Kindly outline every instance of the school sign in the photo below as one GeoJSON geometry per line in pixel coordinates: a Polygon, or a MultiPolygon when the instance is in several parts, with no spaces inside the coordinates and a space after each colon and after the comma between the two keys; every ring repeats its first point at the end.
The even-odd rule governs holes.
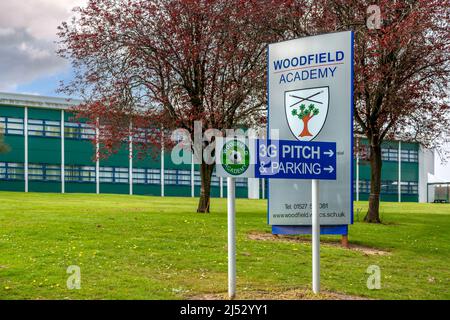
{"type": "MultiPolygon", "coordinates": [[[[325,226],[343,226],[352,223],[352,152],[353,146],[352,135],[353,75],[353,32],[340,32],[269,44],[268,55],[268,138],[293,141],[330,142],[335,143],[336,151],[335,180],[326,180],[320,182],[320,225],[325,226]],[[272,129],[278,130],[278,137],[272,137],[272,129]]],[[[268,222],[276,233],[292,233],[292,226],[311,226],[311,182],[307,180],[273,179],[269,178],[268,222]]],[[[325,160],[327,155],[322,154],[325,160]]]]}
{"type": "Polygon", "coordinates": [[[235,177],[250,177],[267,178],[269,182],[268,207],[268,221],[272,226],[272,232],[280,234],[312,233],[312,286],[314,294],[320,291],[320,233],[347,234],[353,216],[352,187],[353,119],[353,32],[340,32],[292,40],[268,45],[268,134],[266,140],[250,139],[243,137],[216,137],[215,155],[217,176],[227,177],[228,247],[228,293],[230,298],[235,297],[236,285],[235,177]]]}

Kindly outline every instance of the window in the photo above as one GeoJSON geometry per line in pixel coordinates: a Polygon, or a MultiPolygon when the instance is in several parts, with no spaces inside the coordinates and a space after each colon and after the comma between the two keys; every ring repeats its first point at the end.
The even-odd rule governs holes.
{"type": "Polygon", "coordinates": [[[147,180],[149,184],[160,184],[161,180],[161,176],[160,169],[146,169],[147,173],[147,180]]]}
{"type": "Polygon", "coordinates": [[[136,184],[155,184],[159,185],[160,183],[161,176],[160,175],[160,171],[159,169],[137,168],[133,168],[133,183],[136,184]]]}
{"type": "Polygon", "coordinates": [[[191,185],[191,172],[187,170],[178,170],[177,174],[178,184],[181,185],[191,185]]]}
{"type": "Polygon", "coordinates": [[[67,122],[66,121],[64,130],[65,132],[65,137],[71,139],[91,140],[95,138],[95,128],[88,124],[82,123],[75,123],[67,122]]]}
{"type": "Polygon", "coordinates": [[[247,187],[247,178],[237,178],[235,179],[236,183],[237,184],[235,184],[237,188],[240,187],[247,187]]]}
{"type": "Polygon", "coordinates": [[[133,168],[133,183],[136,184],[147,184],[146,173],[146,169],[143,169],[133,168]]]}
{"type": "Polygon", "coordinates": [[[381,193],[390,194],[397,194],[398,192],[398,190],[397,181],[381,181],[381,193]]]}
{"type": "Polygon", "coordinates": [[[112,167],[100,167],[100,182],[109,183],[129,183],[129,175],[128,168],[112,167]]]}
{"type": "Polygon", "coordinates": [[[0,180],[24,180],[24,164],[22,163],[14,163],[0,162],[0,180]]]}
{"type": "Polygon", "coordinates": [[[398,161],[398,150],[393,148],[382,148],[382,160],[385,161],[398,161]]]}
{"type": "Polygon", "coordinates": [[[418,193],[418,183],[416,182],[402,182],[401,185],[401,192],[402,194],[417,195],[418,193]]]}
{"type": "Polygon", "coordinates": [[[216,172],[214,170],[211,181],[211,186],[216,187],[220,187],[220,178],[216,176],[216,172]]]}
{"type": "Polygon", "coordinates": [[[177,170],[165,170],[164,179],[164,183],[167,185],[176,185],[178,184],[177,177],[177,170]]]}
{"type": "MultiPolygon", "coordinates": [[[[242,187],[243,188],[247,187],[247,183],[248,179],[246,178],[236,178],[235,181],[235,186],[238,188],[242,187]]],[[[214,171],[212,176],[211,185],[212,186],[216,187],[220,187],[220,177],[217,177],[215,171],[214,171]]],[[[195,171],[194,176],[194,182],[196,186],[200,186],[201,184],[201,177],[199,172],[195,171]]],[[[225,189],[226,185],[226,179],[223,179],[223,186],[225,189]]]]}
{"type": "Polygon", "coordinates": [[[114,176],[113,174],[114,179],[113,183],[129,183],[129,169],[127,168],[115,168],[114,166],[113,170],[114,176]]]}
{"type": "Polygon", "coordinates": [[[201,179],[200,172],[196,171],[194,173],[194,185],[197,186],[201,186],[201,179]]]}
{"type": "MultiPolygon", "coordinates": [[[[359,193],[370,193],[370,181],[368,180],[359,180],[359,193]]],[[[356,180],[354,180],[353,183],[354,192],[356,192],[356,180]]]]}
{"type": "Polygon", "coordinates": [[[404,162],[418,162],[418,151],[416,150],[410,150],[402,149],[401,152],[401,161],[404,162]]]}
{"type": "MultiPolygon", "coordinates": [[[[160,130],[157,128],[137,128],[135,131],[133,138],[133,141],[143,143],[147,143],[153,141],[158,141],[161,139],[159,135],[160,135],[160,130]]],[[[170,136],[170,132],[168,132],[169,137],[170,136]]]]}
{"type": "Polygon", "coordinates": [[[96,181],[95,176],[95,167],[91,166],[75,166],[71,165],[73,166],[65,166],[65,181],[70,182],[91,183],[96,181]]]}
{"type": "Polygon", "coordinates": [[[95,138],[95,129],[89,125],[87,124],[80,124],[80,139],[84,139],[87,140],[95,138]]]}
{"type": "Polygon", "coordinates": [[[59,165],[39,164],[29,164],[28,169],[29,167],[29,172],[28,174],[29,180],[42,181],[61,181],[61,168],[59,165]]]}
{"type": "Polygon", "coordinates": [[[2,117],[0,117],[0,132],[7,135],[24,135],[24,120],[20,118],[2,117]]]}
{"type": "Polygon", "coordinates": [[[61,133],[60,123],[59,121],[41,120],[33,119],[29,119],[28,122],[28,134],[31,136],[54,137],[60,137],[60,131],[61,133]]]}
{"type": "Polygon", "coordinates": [[[111,167],[100,167],[100,182],[104,182],[111,183],[114,181],[114,175],[113,168],[111,167]]]}

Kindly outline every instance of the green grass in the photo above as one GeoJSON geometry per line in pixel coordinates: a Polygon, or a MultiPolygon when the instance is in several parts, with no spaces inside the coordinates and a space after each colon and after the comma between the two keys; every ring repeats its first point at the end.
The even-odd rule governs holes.
{"type": "MultiPolygon", "coordinates": [[[[194,214],[197,199],[185,198],[165,198],[121,195],[51,194],[0,192],[0,299],[179,299],[207,293],[225,294],[227,289],[226,212],[226,199],[212,199],[212,214],[194,214]],[[78,265],[81,269],[81,290],[68,290],[66,286],[67,275],[66,270],[69,265],[78,265]]],[[[352,250],[326,245],[321,246],[321,282],[323,290],[378,299],[450,299],[450,204],[429,204],[383,203],[380,208],[384,225],[374,225],[357,222],[350,228],[350,242],[390,251],[389,255],[375,256],[352,250]],[[374,264],[381,268],[381,290],[368,290],[366,268],[374,264]]],[[[309,243],[301,243],[249,240],[249,232],[270,232],[270,227],[266,224],[265,201],[238,199],[237,204],[237,291],[251,297],[252,292],[265,291],[282,292],[293,289],[309,289],[311,280],[311,252],[309,243]]],[[[367,203],[356,203],[355,219],[362,220],[367,203]]]]}

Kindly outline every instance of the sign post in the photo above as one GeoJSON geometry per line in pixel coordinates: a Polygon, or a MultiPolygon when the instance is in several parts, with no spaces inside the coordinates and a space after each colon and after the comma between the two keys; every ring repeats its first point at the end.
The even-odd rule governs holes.
{"type": "Polygon", "coordinates": [[[330,142],[311,142],[280,140],[266,140],[227,138],[217,137],[216,142],[216,171],[218,177],[227,177],[227,204],[228,244],[228,295],[230,299],[234,299],[236,294],[236,262],[235,181],[235,177],[251,177],[275,179],[299,179],[312,181],[312,236],[313,276],[313,291],[317,294],[320,290],[320,241],[319,192],[319,180],[335,180],[337,171],[336,160],[336,143],[330,142]]]}
{"type": "Polygon", "coordinates": [[[227,203],[228,251],[228,295],[229,299],[234,299],[236,295],[236,230],[235,181],[236,177],[254,177],[254,166],[250,165],[255,161],[251,159],[255,153],[254,140],[250,140],[242,137],[234,137],[228,138],[216,137],[215,157],[216,163],[216,175],[219,177],[227,177],[227,203]]]}
{"type": "Polygon", "coordinates": [[[320,289],[320,225],[319,202],[319,180],[313,178],[312,183],[312,287],[315,294],[319,293],[320,289]]]}
{"type": "Polygon", "coordinates": [[[231,177],[227,177],[227,210],[228,232],[228,295],[230,299],[234,299],[236,294],[236,233],[235,228],[236,224],[235,217],[235,178],[231,177]]]}

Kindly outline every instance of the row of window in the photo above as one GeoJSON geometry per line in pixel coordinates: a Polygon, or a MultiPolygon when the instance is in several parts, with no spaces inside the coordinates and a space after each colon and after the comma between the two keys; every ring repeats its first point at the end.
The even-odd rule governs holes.
{"type": "MultiPolygon", "coordinates": [[[[45,164],[29,164],[28,169],[29,180],[36,181],[61,181],[61,168],[59,165],[45,164]]],[[[95,166],[77,166],[65,165],[65,181],[72,182],[93,183],[96,181],[95,174],[95,166]]],[[[99,176],[100,183],[129,183],[129,169],[124,167],[100,167],[99,176]]],[[[133,184],[150,184],[159,185],[161,180],[161,169],[137,168],[133,168],[133,184]]],[[[24,175],[25,169],[23,163],[16,163],[0,162],[0,180],[24,180],[24,175]]],[[[165,170],[165,185],[176,185],[191,186],[191,172],[187,170],[165,170]]],[[[247,187],[247,182],[245,178],[238,178],[236,181],[236,187],[247,187]]],[[[200,177],[199,172],[194,172],[194,185],[200,186],[200,177]]],[[[220,186],[220,180],[213,174],[211,186],[220,186]]]]}
{"type": "MultiPolygon", "coordinates": [[[[418,150],[413,150],[401,149],[400,158],[402,162],[418,162],[418,150]]],[[[398,162],[398,148],[382,148],[382,161],[393,161],[398,162]]],[[[368,146],[365,145],[360,147],[359,154],[360,159],[369,160],[370,151],[368,146]]]]}
{"type": "MultiPolygon", "coordinates": [[[[28,135],[32,136],[49,137],[61,137],[61,125],[60,121],[48,120],[28,119],[28,135]]],[[[95,129],[91,126],[87,124],[79,123],[65,122],[64,133],[66,138],[73,139],[81,139],[86,140],[95,138],[95,129]]],[[[4,134],[13,135],[24,135],[24,119],[20,118],[0,117],[0,132],[4,134]]]]}
{"type": "MultiPolygon", "coordinates": [[[[401,193],[403,194],[418,195],[418,183],[413,181],[401,181],[401,193]]],[[[387,180],[381,182],[381,193],[388,194],[398,194],[398,181],[391,181],[387,180]]],[[[370,193],[370,180],[359,180],[359,193],[370,193]]],[[[356,191],[356,181],[353,182],[355,193],[356,191]]]]}
{"type": "MultiPolygon", "coordinates": [[[[61,130],[60,121],[47,120],[29,119],[28,122],[28,133],[30,136],[53,137],[61,137],[61,130]]],[[[95,130],[91,125],[80,123],[65,122],[64,133],[66,138],[73,139],[89,140],[95,138],[95,130]]],[[[20,118],[4,117],[0,117],[0,132],[5,134],[14,135],[24,135],[24,119],[20,118]]],[[[398,161],[398,148],[382,148],[382,161],[398,161]]],[[[401,152],[401,162],[418,162],[418,151],[402,149],[401,152]]],[[[360,158],[368,161],[370,152],[368,145],[362,145],[360,148],[360,158]]],[[[147,135],[154,134],[157,130],[154,132],[142,129],[142,134],[134,138],[137,140],[144,140],[147,135]]]]}
{"type": "MultiPolygon", "coordinates": [[[[60,121],[50,120],[28,119],[28,135],[32,136],[47,137],[53,137],[57,138],[61,137],[61,125],[60,121]]],[[[64,122],[64,132],[65,138],[87,140],[92,140],[95,136],[95,128],[88,124],[80,123],[64,122]]],[[[11,135],[24,135],[24,119],[20,118],[4,117],[0,117],[0,133],[11,135]]],[[[137,141],[146,141],[149,136],[153,136],[158,133],[158,129],[142,129],[138,135],[133,138],[137,141]]]]}
{"type": "MultiPolygon", "coordinates": [[[[418,152],[419,151],[415,150],[402,149],[400,154],[401,158],[400,158],[402,162],[418,162],[418,152]]],[[[383,147],[382,152],[382,160],[385,161],[398,161],[398,149],[388,148],[384,149],[383,147]]]]}

